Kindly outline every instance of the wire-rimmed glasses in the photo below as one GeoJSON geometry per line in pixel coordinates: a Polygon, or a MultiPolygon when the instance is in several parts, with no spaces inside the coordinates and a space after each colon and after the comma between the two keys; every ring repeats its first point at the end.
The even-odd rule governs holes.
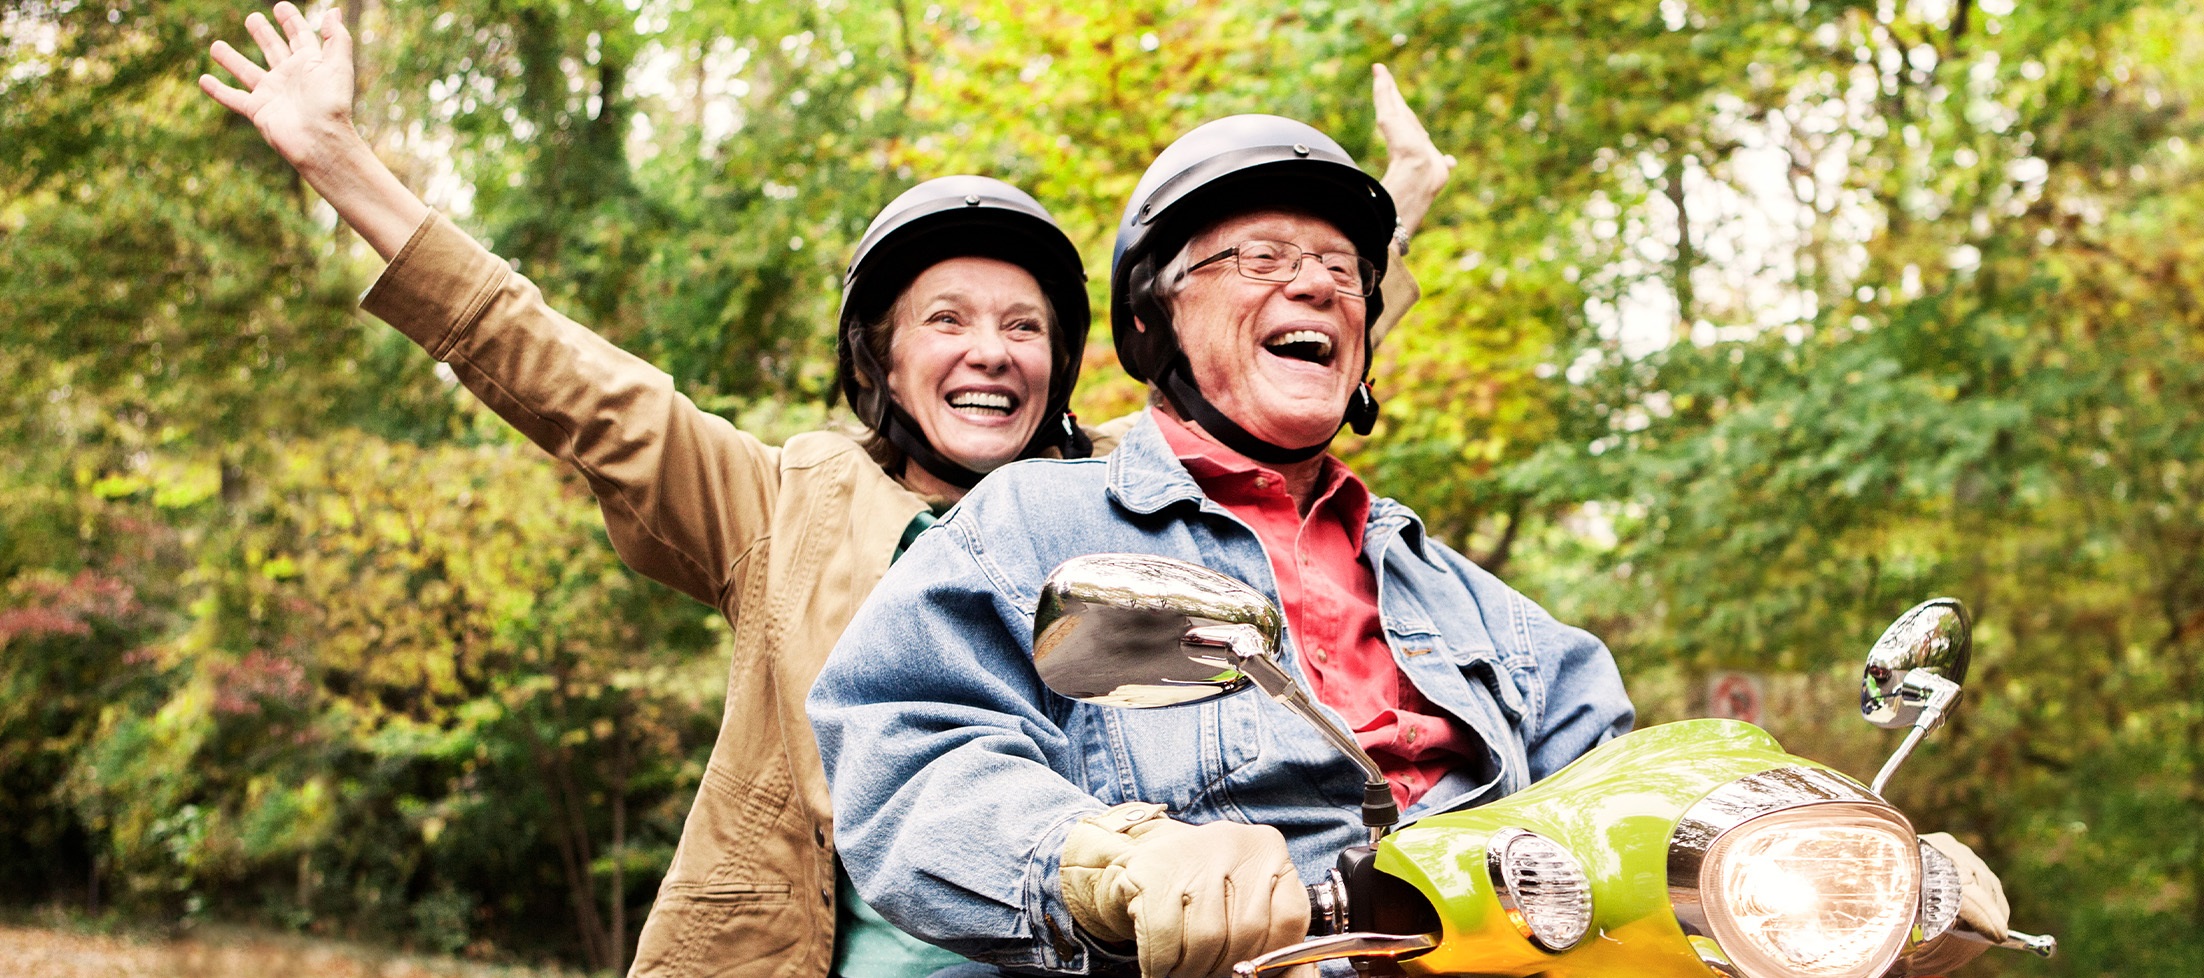
{"type": "MultiPolygon", "coordinates": [[[[1210,256],[1188,267],[1187,274],[1209,265],[1231,259],[1242,276],[1253,280],[1276,283],[1292,282],[1299,273],[1303,259],[1313,255],[1291,243],[1259,239],[1244,242],[1210,256]]],[[[1313,254],[1339,290],[1362,297],[1368,297],[1377,291],[1380,277],[1374,263],[1351,252],[1333,251],[1313,254]]]]}

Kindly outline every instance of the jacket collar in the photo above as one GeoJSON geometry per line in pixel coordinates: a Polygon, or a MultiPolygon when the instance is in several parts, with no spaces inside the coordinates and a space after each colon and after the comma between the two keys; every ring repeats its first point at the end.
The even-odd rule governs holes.
{"type": "MultiPolygon", "coordinates": [[[[1145,410],[1107,458],[1108,493],[1115,502],[1133,512],[1148,516],[1176,503],[1191,503],[1209,511],[1224,513],[1222,506],[1207,498],[1154,423],[1153,407],[1145,410]]],[[[1412,510],[1397,501],[1374,493],[1364,532],[1366,552],[1372,544],[1398,536],[1426,560],[1424,523],[1412,510]]]]}
{"type": "MultiPolygon", "coordinates": [[[[1108,493],[1116,503],[1135,513],[1149,516],[1177,503],[1191,503],[1211,512],[1224,513],[1222,506],[1207,498],[1155,424],[1153,408],[1147,408],[1107,458],[1108,493]]],[[[1364,532],[1366,552],[1375,542],[1388,541],[1397,535],[1426,560],[1424,524],[1412,510],[1397,501],[1374,492],[1364,532]]]]}
{"type": "Polygon", "coordinates": [[[1374,493],[1365,534],[1365,552],[1374,552],[1371,541],[1387,541],[1396,536],[1402,540],[1428,563],[1431,559],[1425,548],[1426,528],[1418,515],[1407,506],[1389,497],[1379,496],[1374,493]]]}
{"type": "Polygon", "coordinates": [[[1138,514],[1153,514],[1175,503],[1188,502],[1203,506],[1213,506],[1171,448],[1154,421],[1153,407],[1142,411],[1139,418],[1108,457],[1108,492],[1117,503],[1138,514]]]}

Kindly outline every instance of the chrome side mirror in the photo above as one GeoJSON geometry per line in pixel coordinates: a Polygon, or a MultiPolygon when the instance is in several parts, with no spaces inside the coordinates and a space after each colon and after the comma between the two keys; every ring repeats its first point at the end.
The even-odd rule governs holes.
{"type": "MultiPolygon", "coordinates": [[[[1934,598],[1915,606],[1895,620],[1870,649],[1862,681],[1861,708],[1864,719],[1886,729],[1907,728],[1911,731],[1875,779],[1871,789],[1879,796],[1889,778],[1924,736],[1940,725],[1957,703],[1971,659],[1971,624],[1962,603],[1952,598],[1934,598]]],[[[2057,951],[2056,937],[2008,931],[2005,939],[1993,945],[2027,952],[2050,959],[2057,951]]],[[[1989,943],[1987,937],[1962,924],[1949,931],[1952,936],[1974,942],[1989,943]]],[[[1923,844],[1924,866],[1932,859],[1949,866],[1950,860],[1923,844]]],[[[1957,882],[1952,885],[1951,900],[1957,902],[1957,882]]],[[[1900,960],[1904,965],[1914,952],[1900,960]]]]}
{"type": "Polygon", "coordinates": [[[1192,563],[1138,554],[1096,554],[1065,561],[1043,583],[1035,618],[1034,665],[1044,684],[1061,695],[1095,704],[1135,708],[1161,707],[1204,700],[1236,692],[1252,682],[1236,659],[1274,655],[1283,627],[1281,615],[1263,595],[1241,582],[1192,563]],[[1235,651],[1207,638],[1229,628],[1248,646],[1235,651]]]}
{"type": "Polygon", "coordinates": [[[1861,708],[1864,719],[1888,730],[1913,727],[1928,704],[1932,676],[1956,686],[1964,681],[1971,657],[1971,627],[1961,602],[1950,598],[1935,598],[1917,605],[1896,620],[1875,643],[1868,655],[1861,688],[1861,708]]]}
{"type": "Polygon", "coordinates": [[[1861,709],[1864,719],[1886,729],[1910,728],[1910,733],[1877,776],[1871,788],[1879,795],[1893,773],[1926,734],[1940,726],[1958,700],[1971,657],[1971,626],[1962,604],[1953,598],[1934,598],[1913,607],[1893,622],[1871,648],[1862,678],[1861,709]]]}
{"type": "Polygon", "coordinates": [[[1092,554],[1064,561],[1044,581],[1035,614],[1033,660],[1041,681],[1058,694],[1088,703],[1133,708],[1168,707],[1227,695],[1253,684],[1311,724],[1365,773],[1364,821],[1374,840],[1398,820],[1398,810],[1383,772],[1347,730],[1323,714],[1276,658],[1284,630],[1282,613],[1264,595],[1236,579],[1185,561],[1148,554],[1092,554]]]}

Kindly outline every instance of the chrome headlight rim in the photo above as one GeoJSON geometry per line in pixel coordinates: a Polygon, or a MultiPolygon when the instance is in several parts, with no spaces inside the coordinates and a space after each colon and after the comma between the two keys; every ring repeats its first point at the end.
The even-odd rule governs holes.
{"type": "MultiPolygon", "coordinates": [[[[1730,978],[1755,978],[1754,972],[1742,968],[1722,946],[1708,917],[1701,890],[1702,871],[1716,843],[1734,830],[1764,816],[1822,806],[1845,806],[1887,821],[1909,836],[1914,830],[1902,813],[1862,784],[1836,772],[1819,767],[1789,766],[1755,773],[1716,788],[1687,809],[1671,833],[1668,855],[1668,885],[1671,907],[1692,948],[1712,973],[1730,978]]],[[[1908,939],[1900,941],[1892,960],[1912,944],[1919,931],[1918,911],[1905,929],[1908,939]]]]}

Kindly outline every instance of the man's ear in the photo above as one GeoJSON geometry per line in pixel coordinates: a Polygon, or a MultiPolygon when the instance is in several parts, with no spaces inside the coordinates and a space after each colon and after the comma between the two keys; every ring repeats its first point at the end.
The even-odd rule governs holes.
{"type": "Polygon", "coordinates": [[[1144,320],[1140,316],[1136,315],[1132,318],[1137,332],[1147,333],[1149,329],[1144,320]]]}

